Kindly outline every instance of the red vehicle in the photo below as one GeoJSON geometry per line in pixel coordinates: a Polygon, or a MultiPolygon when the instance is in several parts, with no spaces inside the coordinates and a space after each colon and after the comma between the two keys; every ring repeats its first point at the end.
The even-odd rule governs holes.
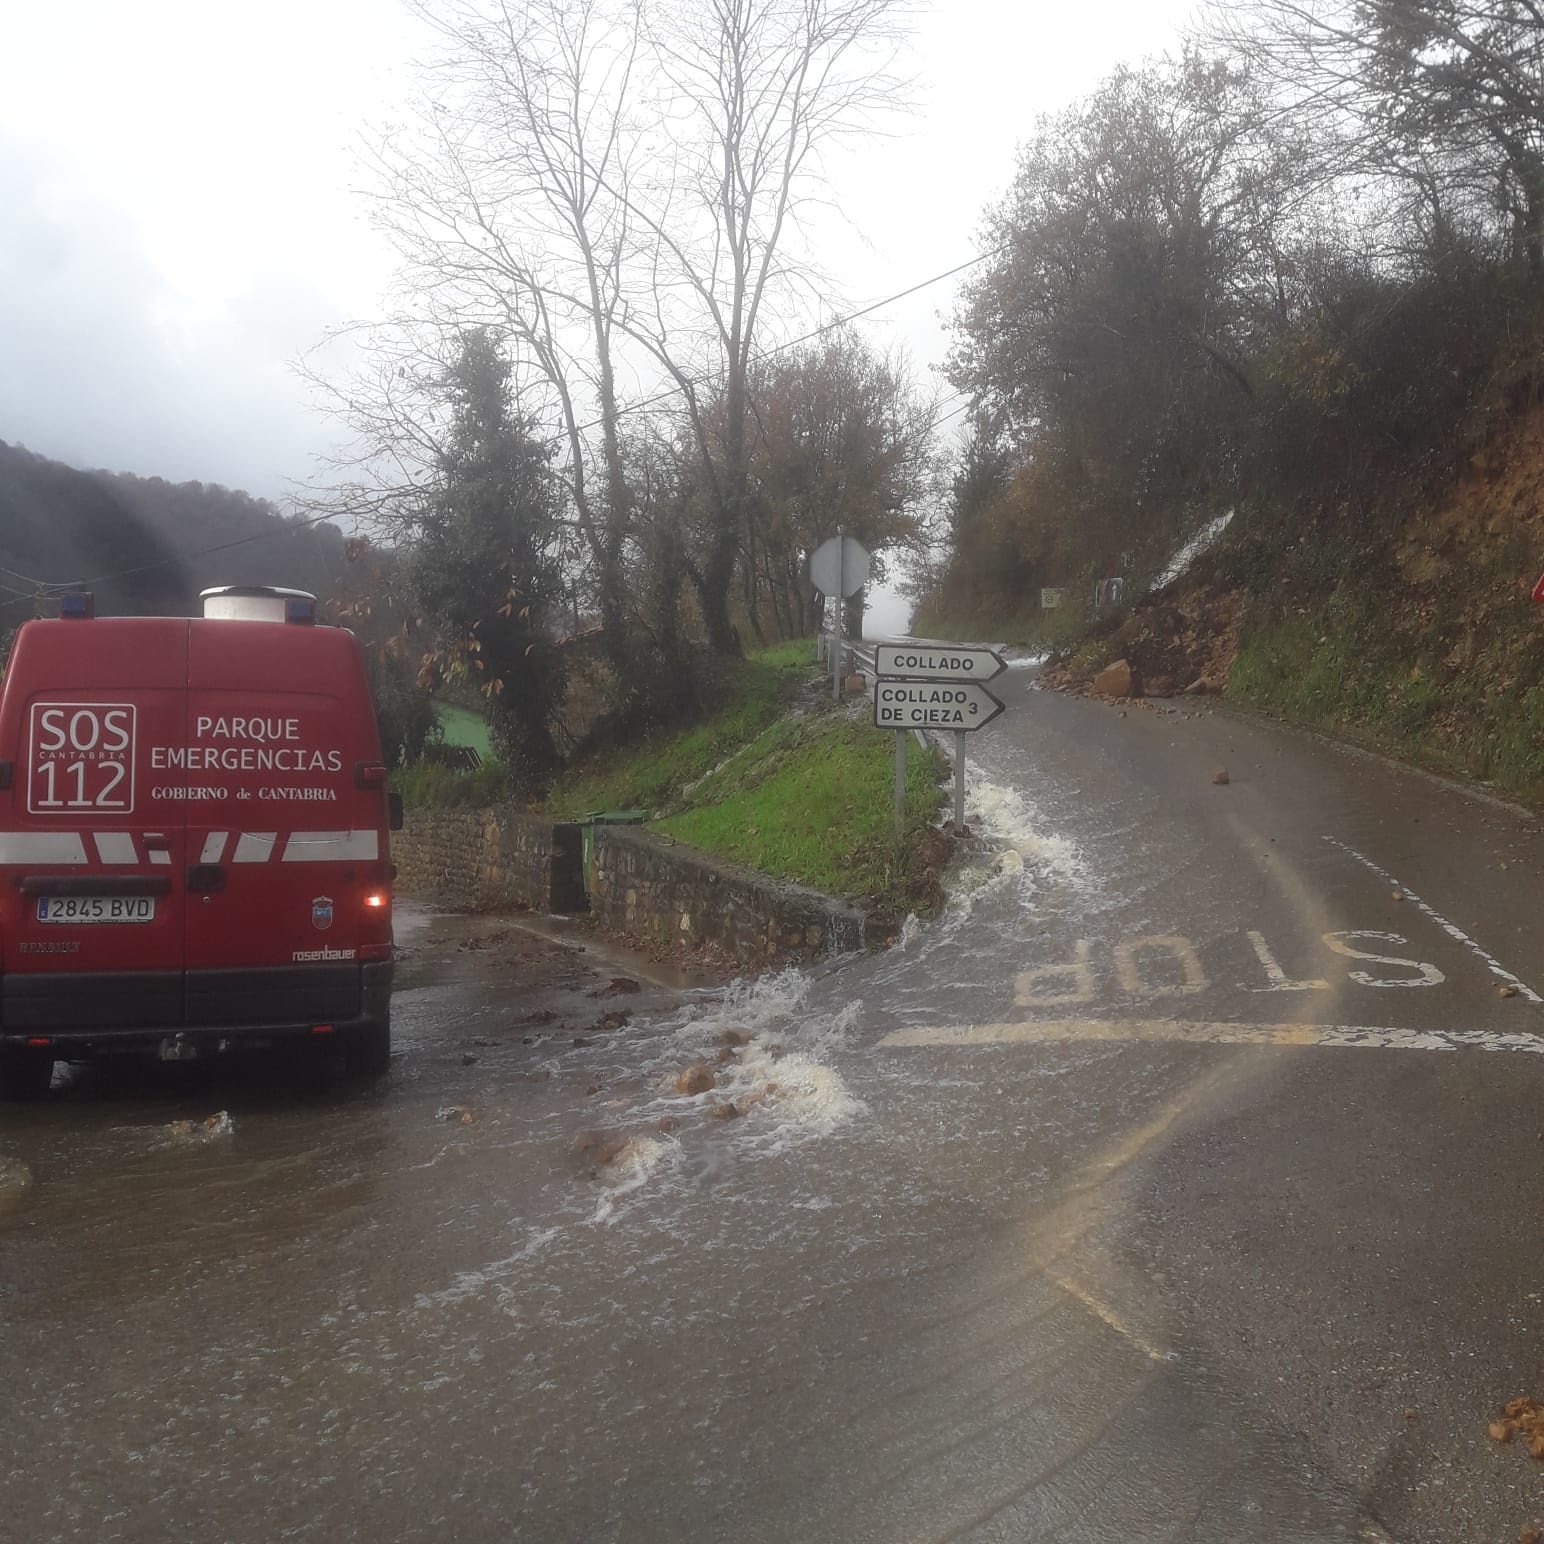
{"type": "Polygon", "coordinates": [[[135,1050],[174,1060],[299,1037],[346,1040],[358,1061],[377,1071],[389,1060],[392,957],[390,829],[395,822],[358,643],[346,630],[315,625],[315,597],[297,591],[235,587],[205,592],[203,618],[95,618],[89,595],[66,596],[59,619],[27,622],[18,632],[0,689],[0,1084],[19,1097],[47,1090],[54,1062],[135,1050]]]}

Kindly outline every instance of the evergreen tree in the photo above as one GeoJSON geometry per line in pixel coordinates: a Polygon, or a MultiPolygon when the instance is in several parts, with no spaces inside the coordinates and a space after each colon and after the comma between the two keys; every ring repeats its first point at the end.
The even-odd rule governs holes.
{"type": "Polygon", "coordinates": [[[547,452],[510,401],[510,365],[489,333],[474,329],[461,335],[460,354],[443,379],[451,425],[439,451],[432,487],[416,513],[405,556],[404,577],[407,596],[438,632],[441,648],[425,662],[429,670],[476,685],[486,699],[490,731],[517,789],[539,791],[560,763],[550,724],[563,695],[562,661],[548,626],[564,593],[559,552],[559,499],[547,452]]]}

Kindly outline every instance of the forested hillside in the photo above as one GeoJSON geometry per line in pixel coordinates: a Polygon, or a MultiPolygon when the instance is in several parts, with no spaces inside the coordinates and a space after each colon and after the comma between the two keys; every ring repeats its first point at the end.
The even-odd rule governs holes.
{"type": "Polygon", "coordinates": [[[346,567],[341,533],[328,523],[301,529],[264,500],[214,484],[173,484],[157,477],[75,469],[0,441],[0,633],[32,613],[34,594],[85,580],[94,590],[103,613],[191,613],[201,588],[223,583],[273,583],[308,589],[325,597],[343,584],[346,567]]]}
{"type": "Polygon", "coordinates": [[[915,631],[1039,636],[1075,651],[1075,676],[1123,654],[1156,685],[1179,688],[1213,672],[1232,694],[1405,748],[1444,746],[1446,759],[1530,794],[1544,792],[1534,737],[1544,725],[1544,680],[1528,590],[1544,559],[1538,524],[1538,406],[1544,371],[1544,31],[1535,7],[1508,0],[1253,2],[1215,8],[1181,57],[1117,72],[1086,99],[1035,126],[1007,195],[985,217],[986,260],[956,313],[951,378],[975,403],[974,432],[954,484],[950,551],[923,594],[915,631]],[[1177,592],[1141,600],[1187,535],[1232,509],[1224,546],[1177,592]],[[1127,608],[1095,612],[1096,584],[1122,578],[1127,608]],[[1042,613],[1041,587],[1066,587],[1066,606],[1042,613]]]}

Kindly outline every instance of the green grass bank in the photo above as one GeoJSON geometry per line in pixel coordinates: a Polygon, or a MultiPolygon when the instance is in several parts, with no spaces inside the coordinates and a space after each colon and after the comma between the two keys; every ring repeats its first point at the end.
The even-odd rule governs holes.
{"type": "Polygon", "coordinates": [[[944,758],[908,737],[904,836],[897,842],[893,828],[894,737],[873,729],[864,710],[829,703],[811,640],[798,640],[750,655],[727,676],[723,704],[702,722],[570,769],[547,801],[552,813],[571,820],[601,809],[641,809],[650,828],[730,861],[895,914],[936,904],[940,840],[933,828],[944,801],[944,758]]]}

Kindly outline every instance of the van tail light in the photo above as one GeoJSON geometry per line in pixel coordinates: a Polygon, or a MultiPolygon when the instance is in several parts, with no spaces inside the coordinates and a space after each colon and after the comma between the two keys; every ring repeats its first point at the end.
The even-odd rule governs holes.
{"type": "Polygon", "coordinates": [[[362,944],[357,951],[357,958],[362,962],[374,962],[390,960],[392,956],[393,946],[389,943],[362,944]]]}
{"type": "Polygon", "coordinates": [[[330,1024],[312,1026],[310,1033],[316,1035],[329,1035],[335,1033],[335,1026],[330,1024]]]}
{"type": "Polygon", "coordinates": [[[38,1048],[51,1046],[52,1042],[50,1037],[32,1036],[26,1038],[25,1043],[28,1047],[33,1047],[38,1048]]]}
{"type": "Polygon", "coordinates": [[[387,893],[382,891],[374,891],[366,894],[364,898],[364,904],[367,909],[378,910],[386,907],[389,903],[389,897],[387,893]]]}
{"type": "Polygon", "coordinates": [[[355,764],[355,776],[356,786],[360,788],[376,788],[383,787],[387,780],[387,769],[383,763],[362,761],[355,764]]]}

